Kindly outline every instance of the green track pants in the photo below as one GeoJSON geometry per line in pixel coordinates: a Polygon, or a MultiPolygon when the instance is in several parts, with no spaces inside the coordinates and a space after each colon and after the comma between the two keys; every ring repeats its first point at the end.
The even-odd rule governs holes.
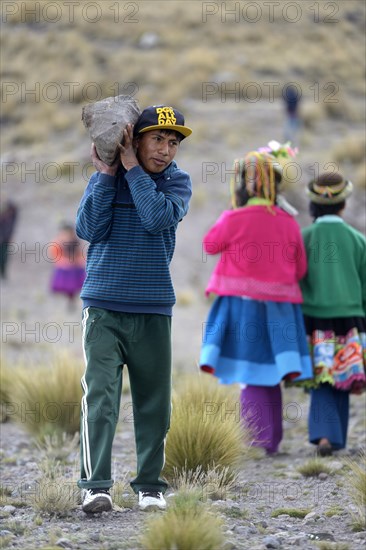
{"type": "Polygon", "coordinates": [[[88,307],[83,310],[83,343],[86,367],[82,382],[83,394],[81,412],[81,477],[77,485],[82,488],[106,488],[112,487],[111,462],[112,445],[119,414],[121,397],[123,364],[128,366],[132,399],[137,459],[137,476],[130,484],[136,493],[142,489],[165,491],[168,485],[160,476],[164,461],[165,438],[170,424],[171,402],[171,317],[162,315],[116,312],[100,308],[88,307]]]}

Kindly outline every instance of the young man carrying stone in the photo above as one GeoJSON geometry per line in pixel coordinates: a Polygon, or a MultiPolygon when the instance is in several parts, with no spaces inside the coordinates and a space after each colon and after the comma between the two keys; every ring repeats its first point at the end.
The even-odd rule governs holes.
{"type": "Polygon", "coordinates": [[[120,406],[123,364],[128,366],[132,398],[137,458],[137,474],[130,484],[138,496],[140,509],[158,508],[165,509],[166,503],[163,495],[168,485],[160,476],[164,463],[165,438],[169,428],[171,407],[171,316],[175,298],[169,267],[174,251],[177,225],[187,213],[191,192],[191,180],[189,175],[178,168],[174,160],[181,140],[191,134],[191,129],[185,126],[183,115],[173,108],[161,105],[148,107],[142,112],[134,126],[127,126],[117,160],[111,167],[100,160],[93,143],[91,157],[97,172],[92,175],[78,209],[76,226],[78,236],[90,243],[87,261],[87,275],[81,294],[83,301],[83,343],[86,367],[82,382],[83,390],[81,424],[81,477],[77,485],[84,491],[82,509],[87,513],[112,510],[112,502],[109,491],[113,483],[111,476],[111,452],[120,406]]]}

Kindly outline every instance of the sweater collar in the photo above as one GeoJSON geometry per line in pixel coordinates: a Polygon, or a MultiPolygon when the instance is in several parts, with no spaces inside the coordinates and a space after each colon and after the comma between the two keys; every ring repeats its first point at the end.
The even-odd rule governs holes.
{"type": "MultiPolygon", "coordinates": [[[[162,172],[151,174],[147,174],[155,181],[160,180],[158,179],[163,178],[166,180],[170,179],[172,173],[178,169],[176,162],[173,160],[162,172]]],[[[117,175],[122,174],[124,178],[126,173],[126,169],[121,164],[117,173],[117,175]]]]}
{"type": "Polygon", "coordinates": [[[262,205],[273,205],[273,203],[268,199],[267,199],[260,197],[253,197],[249,199],[246,204],[247,206],[262,205]]]}
{"type": "Polygon", "coordinates": [[[150,176],[154,181],[159,179],[162,177],[166,180],[170,178],[173,172],[177,169],[177,165],[175,161],[173,160],[162,172],[151,174],[149,174],[150,176]]]}
{"type": "Polygon", "coordinates": [[[331,223],[335,222],[340,223],[344,223],[344,221],[341,217],[337,215],[330,214],[328,215],[324,215],[320,217],[318,217],[315,221],[315,223],[323,223],[321,222],[327,223],[331,223]]]}

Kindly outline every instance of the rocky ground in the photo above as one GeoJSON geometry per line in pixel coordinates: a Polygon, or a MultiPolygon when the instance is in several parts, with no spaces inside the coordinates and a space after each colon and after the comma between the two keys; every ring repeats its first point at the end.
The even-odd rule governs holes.
{"type": "MultiPolygon", "coordinates": [[[[285,433],[280,453],[273,457],[264,456],[260,451],[243,462],[236,487],[221,500],[210,501],[204,498],[205,506],[210,506],[213,513],[223,517],[226,536],[225,549],[261,550],[267,548],[289,549],[296,546],[306,550],[317,549],[359,550],[365,543],[365,531],[353,531],[352,524],[356,508],[351,496],[344,459],[347,455],[356,458],[358,450],[365,446],[364,431],[364,398],[355,398],[352,402],[348,451],[339,452],[331,457],[322,459],[331,469],[330,473],[321,473],[315,477],[304,477],[296,470],[314,456],[314,448],[306,442],[306,399],[297,389],[284,391],[286,416],[285,433]],[[301,517],[293,517],[297,512],[301,517]]],[[[113,512],[89,516],[84,514],[79,504],[67,517],[58,518],[39,512],[32,498],[39,502],[42,498],[38,482],[43,478],[39,466],[46,453],[33,445],[23,427],[10,422],[2,425],[2,484],[11,492],[11,496],[3,497],[0,509],[2,547],[29,550],[41,548],[60,548],[100,550],[142,550],[138,537],[146,530],[146,521],[153,513],[139,512],[135,499],[129,500],[128,509],[116,505],[113,512]]],[[[134,470],[133,426],[127,417],[122,415],[115,442],[113,456],[115,481],[126,480],[126,473],[134,470]]],[[[77,474],[77,450],[69,454],[63,467],[64,475],[70,479],[70,499],[77,474]]],[[[44,491],[52,491],[52,481],[44,491]]],[[[168,491],[168,504],[173,493],[168,491]]]]}
{"type": "MultiPolygon", "coordinates": [[[[343,462],[344,454],[355,455],[365,445],[364,424],[365,397],[354,397],[352,401],[348,451],[325,460],[332,469],[331,473],[305,479],[296,469],[314,455],[314,448],[307,443],[306,422],[307,398],[298,389],[284,391],[289,418],[285,423],[285,433],[280,455],[270,458],[257,454],[242,463],[237,487],[225,500],[212,502],[213,511],[225,519],[227,549],[302,548],[344,549],[357,550],[365,543],[365,532],[352,531],[352,514],[356,511],[350,495],[343,462]],[[305,510],[305,517],[295,518],[290,510],[305,510]],[[270,514],[286,509],[275,518],[270,514]],[[297,421],[290,421],[295,411],[297,421]]],[[[283,121],[282,106],[265,103],[254,105],[220,103],[203,105],[198,102],[186,102],[187,124],[199,120],[202,136],[191,149],[188,141],[182,145],[178,161],[181,166],[191,172],[194,185],[194,196],[189,214],[179,229],[176,253],[172,268],[177,294],[173,325],[174,365],[176,373],[196,373],[203,324],[209,308],[203,291],[214,262],[202,255],[201,242],[203,234],[228,202],[228,171],[234,158],[275,138],[281,140],[283,121]],[[230,125],[243,125],[243,139],[229,145],[230,125]],[[271,119],[271,134],[266,128],[271,119]]],[[[47,363],[54,352],[66,348],[80,359],[80,304],[71,312],[62,298],[49,295],[48,288],[52,265],[47,259],[47,245],[53,238],[62,219],[73,219],[85,184],[81,178],[72,182],[36,181],[34,174],[28,174],[23,183],[18,176],[10,180],[12,196],[19,206],[20,212],[9,269],[9,276],[2,286],[2,358],[8,365],[47,363]]],[[[135,502],[131,508],[116,508],[112,513],[88,517],[77,506],[69,517],[58,519],[43,515],[29,502],[32,494],[37,497],[37,481],[43,477],[39,467],[46,453],[35,446],[23,425],[10,422],[1,425],[2,449],[2,484],[10,494],[2,499],[0,532],[3,547],[26,550],[57,547],[76,549],[133,550],[140,548],[138,540],[145,527],[147,514],[139,512],[135,502]]],[[[331,147],[348,134],[349,126],[340,120],[328,120],[319,123],[303,142],[298,162],[302,169],[301,181],[288,191],[288,196],[300,212],[298,220],[301,225],[310,223],[302,188],[309,177],[314,162],[331,162],[331,147]]],[[[114,461],[117,481],[135,468],[132,426],[122,414],[114,449],[114,461]]],[[[362,231],[364,227],[365,190],[358,190],[349,202],[346,218],[362,231]]],[[[12,158],[19,163],[51,162],[54,157],[56,144],[50,143],[47,157],[36,157],[29,151],[14,151],[12,158]]],[[[71,480],[77,479],[77,451],[72,451],[64,470],[71,480]]],[[[73,158],[88,159],[89,140],[84,136],[79,148],[72,153],[73,158]]],[[[363,131],[361,122],[354,125],[353,132],[363,131]]],[[[351,171],[352,165],[343,167],[351,171]]]]}

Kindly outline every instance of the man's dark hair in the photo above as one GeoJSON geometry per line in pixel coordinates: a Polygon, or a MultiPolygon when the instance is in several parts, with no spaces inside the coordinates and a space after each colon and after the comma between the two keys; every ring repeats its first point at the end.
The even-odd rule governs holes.
{"type": "MultiPolygon", "coordinates": [[[[155,131],[158,131],[166,135],[172,135],[174,134],[177,140],[180,142],[184,139],[184,136],[180,133],[178,131],[174,130],[159,128],[160,129],[155,129],[155,131]]],[[[143,136],[144,132],[141,132],[134,137],[139,138],[143,136]]]]}
{"type": "Polygon", "coordinates": [[[162,130],[159,130],[163,133],[167,135],[175,134],[177,140],[180,142],[184,139],[184,136],[177,131],[175,130],[171,130],[166,129],[162,130]]]}
{"type": "Polygon", "coordinates": [[[311,201],[309,205],[309,210],[311,217],[315,220],[320,217],[326,215],[336,215],[345,208],[346,202],[342,200],[342,202],[335,204],[317,204],[311,201]]]}

